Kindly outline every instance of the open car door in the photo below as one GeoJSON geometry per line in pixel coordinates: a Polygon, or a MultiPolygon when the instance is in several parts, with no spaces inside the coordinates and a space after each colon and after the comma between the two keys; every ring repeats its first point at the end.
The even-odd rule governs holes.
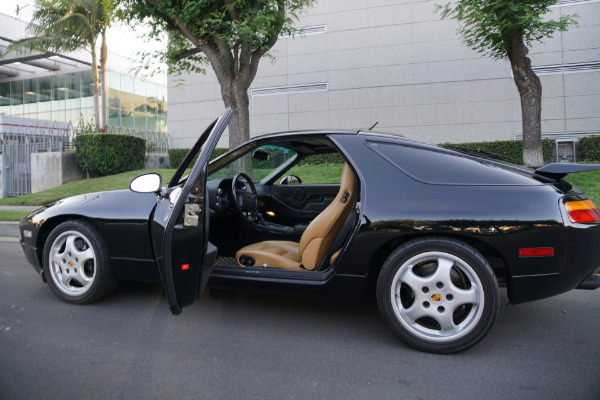
{"type": "Polygon", "coordinates": [[[208,241],[208,194],[206,186],[207,168],[210,156],[214,150],[218,141],[230,120],[233,112],[228,107],[224,113],[207,128],[184,159],[166,189],[161,191],[153,217],[152,236],[154,254],[168,300],[171,312],[176,315],[181,313],[182,308],[195,302],[201,295],[205,287],[212,267],[217,257],[217,248],[208,241]],[[190,166],[192,166],[187,179],[181,179],[190,166]],[[197,161],[192,165],[192,160],[198,155],[197,161]]]}

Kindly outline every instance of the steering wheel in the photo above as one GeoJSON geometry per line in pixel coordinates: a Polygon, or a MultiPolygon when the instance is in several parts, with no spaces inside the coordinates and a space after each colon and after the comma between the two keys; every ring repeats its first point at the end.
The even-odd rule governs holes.
{"type": "Polygon", "coordinates": [[[244,173],[239,173],[233,178],[232,185],[232,194],[235,206],[242,219],[252,224],[258,217],[258,212],[257,191],[250,177],[244,173]]]}

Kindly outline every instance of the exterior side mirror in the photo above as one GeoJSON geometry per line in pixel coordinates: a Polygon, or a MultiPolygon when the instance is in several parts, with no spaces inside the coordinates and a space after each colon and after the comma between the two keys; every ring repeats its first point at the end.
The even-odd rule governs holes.
{"type": "Polygon", "coordinates": [[[160,175],[156,173],[147,173],[138,176],[131,180],[129,185],[129,189],[134,192],[143,193],[155,193],[161,190],[162,186],[162,179],[160,175]]]}
{"type": "Polygon", "coordinates": [[[254,151],[252,155],[252,158],[260,161],[269,161],[270,159],[270,153],[266,151],[261,149],[258,149],[254,151]]]}
{"type": "Polygon", "coordinates": [[[292,175],[288,175],[281,179],[280,184],[281,185],[296,184],[300,184],[303,182],[302,181],[298,176],[292,175]]]}

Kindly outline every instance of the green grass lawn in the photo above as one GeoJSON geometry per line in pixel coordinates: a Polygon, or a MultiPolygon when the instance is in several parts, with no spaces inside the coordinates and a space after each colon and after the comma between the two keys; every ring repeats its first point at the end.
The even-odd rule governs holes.
{"type": "Polygon", "coordinates": [[[0,205],[16,205],[39,206],[71,196],[92,192],[127,189],[130,181],[138,175],[150,172],[156,172],[162,175],[163,184],[167,183],[174,173],[174,169],[159,169],[155,170],[141,170],[131,171],[115,175],[70,182],[58,187],[32,194],[4,199],[0,199],[0,205]]]}
{"type": "Polygon", "coordinates": [[[597,207],[600,207],[600,170],[596,170],[592,171],[581,172],[569,175],[564,179],[582,189],[592,200],[597,207]]]}
{"type": "MultiPolygon", "coordinates": [[[[164,185],[170,180],[175,171],[174,169],[162,169],[158,170],[140,170],[127,172],[115,175],[72,182],[66,184],[59,187],[36,193],[12,198],[0,199],[0,205],[16,205],[39,206],[67,197],[85,193],[112,190],[127,189],[130,181],[136,176],[143,173],[154,172],[161,174],[164,185]]],[[[305,184],[331,183],[338,182],[341,174],[341,166],[329,166],[325,168],[317,166],[303,166],[294,168],[287,173],[299,176],[305,184]]],[[[583,189],[597,206],[600,206],[600,170],[570,174],[566,180],[583,189]]],[[[27,211],[15,210],[0,211],[0,220],[10,220],[17,221],[27,214],[27,211]]]]}
{"type": "Polygon", "coordinates": [[[14,210],[0,210],[0,221],[19,221],[26,215],[31,211],[14,210]]]}

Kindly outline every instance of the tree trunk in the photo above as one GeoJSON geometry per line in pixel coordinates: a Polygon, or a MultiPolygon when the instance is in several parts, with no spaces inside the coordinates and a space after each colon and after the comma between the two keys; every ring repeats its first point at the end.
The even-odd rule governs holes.
{"type": "Polygon", "coordinates": [[[242,144],[250,139],[249,126],[249,107],[248,88],[238,80],[234,80],[230,82],[219,82],[221,87],[222,96],[226,107],[231,107],[233,112],[232,118],[228,126],[229,134],[229,148],[232,149],[242,144]]]}
{"type": "Polygon", "coordinates": [[[107,105],[106,84],[107,86],[106,77],[106,66],[108,54],[107,51],[106,37],[105,32],[102,32],[101,56],[100,61],[101,66],[100,70],[101,76],[101,87],[102,113],[101,126],[106,128],[107,124],[107,105]]]}
{"type": "Polygon", "coordinates": [[[98,75],[98,71],[96,54],[94,46],[92,48],[92,66],[91,70],[92,76],[92,82],[94,97],[95,124],[96,130],[98,130],[100,126],[99,124],[100,120],[99,111],[99,98],[98,75]]]}
{"type": "Polygon", "coordinates": [[[513,73],[515,83],[518,89],[520,97],[522,116],[523,144],[523,155],[524,163],[536,167],[540,166],[544,164],[542,148],[541,119],[542,86],[540,80],[531,67],[531,61],[527,56],[528,50],[524,43],[523,38],[521,34],[512,34],[508,51],[508,55],[513,73]]]}

